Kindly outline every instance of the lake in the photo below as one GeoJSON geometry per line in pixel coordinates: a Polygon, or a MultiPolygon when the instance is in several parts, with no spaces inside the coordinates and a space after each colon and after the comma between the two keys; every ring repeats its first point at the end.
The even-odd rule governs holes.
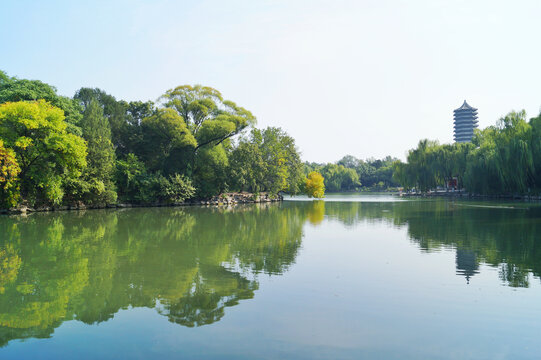
{"type": "Polygon", "coordinates": [[[541,206],[532,203],[455,201],[439,199],[401,199],[392,196],[328,195],[325,201],[308,201],[300,196],[280,203],[226,207],[141,208],[76,212],[37,213],[26,216],[0,216],[0,359],[140,359],[199,358],[250,359],[538,359],[541,349],[541,206]]]}

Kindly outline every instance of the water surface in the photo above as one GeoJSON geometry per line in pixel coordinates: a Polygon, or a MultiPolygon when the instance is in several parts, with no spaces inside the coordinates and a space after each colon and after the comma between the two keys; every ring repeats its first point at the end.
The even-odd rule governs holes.
{"type": "Polygon", "coordinates": [[[0,217],[0,359],[232,358],[259,358],[496,359],[539,358],[541,327],[541,208],[535,204],[433,200],[402,200],[392,196],[330,195],[326,202],[297,199],[279,204],[238,206],[233,208],[200,207],[105,210],[32,214],[26,217],[0,217]]]}

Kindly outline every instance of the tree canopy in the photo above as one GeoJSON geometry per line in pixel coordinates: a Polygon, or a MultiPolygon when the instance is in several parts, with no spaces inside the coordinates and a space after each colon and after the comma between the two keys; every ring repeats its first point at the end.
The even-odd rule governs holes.
{"type": "Polygon", "coordinates": [[[77,135],[82,135],[78,126],[82,116],[82,110],[77,101],[68,97],[58,95],[55,87],[37,80],[19,79],[15,77],[8,77],[4,72],[0,80],[0,103],[26,101],[45,100],[51,104],[63,110],[67,126],[68,131],[77,135]]]}
{"type": "Polygon", "coordinates": [[[422,192],[439,187],[447,187],[448,181],[454,178],[458,179],[458,187],[476,194],[496,195],[537,193],[541,192],[541,177],[538,176],[541,165],[539,117],[527,121],[525,111],[519,112],[511,112],[499,120],[496,125],[488,127],[482,130],[476,130],[471,143],[440,144],[434,141],[424,140],[420,141],[417,147],[409,151],[406,163],[395,162],[395,178],[407,189],[415,188],[422,192]]]}
{"type": "Polygon", "coordinates": [[[208,145],[216,145],[233,136],[238,134],[248,126],[255,125],[256,119],[251,112],[235,104],[234,102],[224,99],[219,91],[210,87],[198,85],[193,86],[187,85],[183,85],[167,91],[161,98],[165,107],[173,109],[182,117],[187,124],[192,134],[197,140],[198,143],[195,150],[208,145]]]}
{"type": "Polygon", "coordinates": [[[83,87],[76,92],[73,98],[59,96],[54,87],[37,80],[18,79],[0,71],[0,139],[3,143],[2,161],[11,165],[2,172],[0,196],[5,207],[22,201],[30,205],[45,206],[66,204],[102,206],[120,201],[136,203],[179,202],[192,197],[207,198],[229,191],[269,192],[272,197],[280,192],[299,193],[303,184],[303,167],[294,140],[280,128],[256,129],[256,118],[250,111],[223,97],[218,90],[200,85],[183,85],[167,91],[159,100],[157,105],[150,101],[129,101],[119,100],[101,89],[83,87]]]}
{"type": "Polygon", "coordinates": [[[64,115],[62,110],[43,100],[32,102],[9,102],[0,105],[0,137],[3,141],[5,146],[13,150],[20,168],[21,193],[24,198],[29,198],[39,201],[51,201],[58,204],[62,199],[63,193],[61,183],[64,178],[79,177],[86,166],[86,143],[81,137],[67,132],[67,124],[64,120],[64,115]]]}
{"type": "Polygon", "coordinates": [[[322,198],[324,197],[325,188],[323,176],[319,173],[315,171],[309,173],[305,181],[305,185],[306,193],[309,197],[322,198]]]}

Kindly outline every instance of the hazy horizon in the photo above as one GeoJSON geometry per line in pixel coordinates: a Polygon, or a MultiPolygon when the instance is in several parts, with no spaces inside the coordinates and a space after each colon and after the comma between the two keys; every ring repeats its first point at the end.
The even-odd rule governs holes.
{"type": "Polygon", "coordinates": [[[11,76],[40,80],[55,86],[61,95],[72,96],[80,87],[98,87],[119,99],[154,101],[168,89],[184,84],[202,84],[216,88],[227,98],[252,111],[258,118],[258,127],[279,126],[295,138],[304,160],[319,162],[336,161],[348,153],[359,158],[393,156],[404,159],[406,151],[425,138],[452,143],[453,113],[464,101],[479,109],[479,128],[495,124],[498,118],[513,110],[525,109],[530,117],[537,116],[541,105],[538,87],[540,54],[536,16],[541,12],[541,3],[532,0],[513,4],[503,1],[459,1],[440,3],[429,1],[239,1],[223,2],[141,1],[96,1],[91,3],[10,1],[3,5],[2,42],[0,68],[11,76]]]}

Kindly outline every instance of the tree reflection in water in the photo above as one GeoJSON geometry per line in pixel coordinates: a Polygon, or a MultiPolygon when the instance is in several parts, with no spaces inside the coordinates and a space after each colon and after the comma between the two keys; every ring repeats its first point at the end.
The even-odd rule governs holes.
{"type": "Polygon", "coordinates": [[[456,272],[470,282],[473,276],[479,272],[479,264],[483,263],[498,268],[500,277],[503,284],[514,287],[528,287],[531,275],[540,278],[541,271],[541,207],[537,205],[459,201],[440,200],[425,201],[373,202],[350,202],[346,203],[330,202],[325,203],[325,215],[338,220],[348,226],[355,226],[361,222],[382,222],[397,227],[406,227],[410,238],[423,252],[431,252],[446,248],[456,249],[456,272]]]}
{"type": "Polygon", "coordinates": [[[253,298],[258,286],[258,275],[262,273],[272,275],[282,274],[294,263],[300,248],[305,222],[319,227],[324,220],[337,221],[347,227],[354,227],[363,222],[384,224],[395,227],[407,227],[409,237],[422,251],[429,252],[445,247],[456,248],[456,272],[469,282],[479,271],[480,262],[499,268],[500,279],[506,286],[527,287],[532,274],[538,278],[541,273],[541,234],[540,209],[534,207],[527,209],[483,208],[447,201],[368,202],[332,202],[314,201],[228,208],[165,208],[35,214],[25,217],[0,217],[0,345],[5,345],[12,339],[47,338],[64,321],[74,319],[90,324],[100,323],[113,317],[117,311],[130,307],[152,307],[172,322],[189,327],[206,325],[220,320],[228,307],[236,305],[242,300],[253,298]]]}
{"type": "Polygon", "coordinates": [[[4,345],[11,339],[33,337],[47,337],[65,320],[76,319],[89,325],[111,319],[117,311],[129,307],[154,307],[172,322],[187,326],[200,326],[218,321],[224,316],[225,308],[238,304],[240,300],[252,298],[258,287],[258,273],[281,274],[293,263],[301,243],[303,222],[306,216],[301,208],[261,205],[230,208],[179,208],[133,209],[125,211],[90,211],[82,213],[33,214],[25,218],[0,218],[0,232],[3,236],[0,243],[0,344],[4,345]]]}

